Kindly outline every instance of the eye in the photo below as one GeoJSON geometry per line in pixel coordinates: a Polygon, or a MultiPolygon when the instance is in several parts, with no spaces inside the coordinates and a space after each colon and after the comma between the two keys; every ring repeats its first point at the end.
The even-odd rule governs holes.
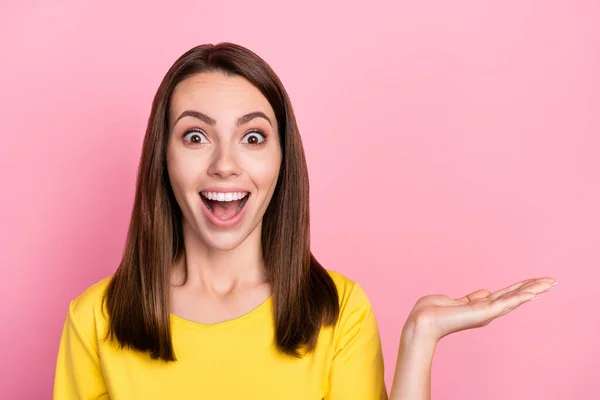
{"type": "Polygon", "coordinates": [[[194,129],[192,130],[186,131],[183,136],[184,140],[190,143],[195,144],[203,144],[208,143],[208,140],[203,132],[199,130],[194,129]],[[201,141],[204,139],[206,141],[201,141]]]}
{"type": "Polygon", "coordinates": [[[259,145],[263,143],[266,139],[266,135],[262,131],[258,130],[254,130],[246,134],[242,140],[242,143],[244,143],[252,145],[259,145]]]}

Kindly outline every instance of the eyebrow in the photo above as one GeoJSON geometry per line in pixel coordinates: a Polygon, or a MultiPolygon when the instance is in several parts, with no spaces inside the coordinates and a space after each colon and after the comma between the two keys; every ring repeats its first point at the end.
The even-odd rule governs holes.
{"type": "MultiPolygon", "coordinates": [[[[173,126],[182,118],[188,116],[201,120],[206,123],[210,125],[216,125],[216,120],[198,111],[190,110],[184,110],[174,122],[173,126]]],[[[268,121],[271,126],[272,124],[270,118],[264,113],[260,111],[255,111],[238,117],[235,125],[240,126],[250,121],[255,118],[262,118],[268,121]]]]}

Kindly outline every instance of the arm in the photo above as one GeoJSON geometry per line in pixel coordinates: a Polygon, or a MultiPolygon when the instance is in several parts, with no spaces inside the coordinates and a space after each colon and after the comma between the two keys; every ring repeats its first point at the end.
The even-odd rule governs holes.
{"type": "Polygon", "coordinates": [[[403,329],[401,337],[395,371],[390,394],[390,400],[426,400],[430,399],[431,374],[431,368],[437,341],[418,334],[414,322],[408,320],[403,329]]]}
{"type": "Polygon", "coordinates": [[[53,400],[62,400],[107,399],[109,398],[101,369],[97,346],[94,340],[89,340],[78,320],[75,311],[74,301],[70,306],[61,337],[56,365],[53,400]]]}

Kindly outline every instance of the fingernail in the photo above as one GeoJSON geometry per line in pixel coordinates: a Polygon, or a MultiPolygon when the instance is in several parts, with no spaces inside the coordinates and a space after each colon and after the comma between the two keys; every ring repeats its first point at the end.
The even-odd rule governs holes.
{"type": "Polygon", "coordinates": [[[556,286],[558,283],[558,281],[557,281],[553,283],[552,286],[556,286]]]}
{"type": "Polygon", "coordinates": [[[538,300],[539,298],[539,296],[537,296],[531,299],[532,300],[538,300]]]}

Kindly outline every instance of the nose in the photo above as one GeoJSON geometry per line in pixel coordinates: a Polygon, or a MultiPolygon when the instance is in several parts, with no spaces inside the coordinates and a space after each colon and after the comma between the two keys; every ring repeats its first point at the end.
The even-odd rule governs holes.
{"type": "Polygon", "coordinates": [[[211,176],[215,176],[223,178],[227,178],[231,176],[236,176],[240,174],[240,167],[235,152],[226,145],[218,145],[214,152],[214,154],[208,169],[208,174],[211,176]]]}

